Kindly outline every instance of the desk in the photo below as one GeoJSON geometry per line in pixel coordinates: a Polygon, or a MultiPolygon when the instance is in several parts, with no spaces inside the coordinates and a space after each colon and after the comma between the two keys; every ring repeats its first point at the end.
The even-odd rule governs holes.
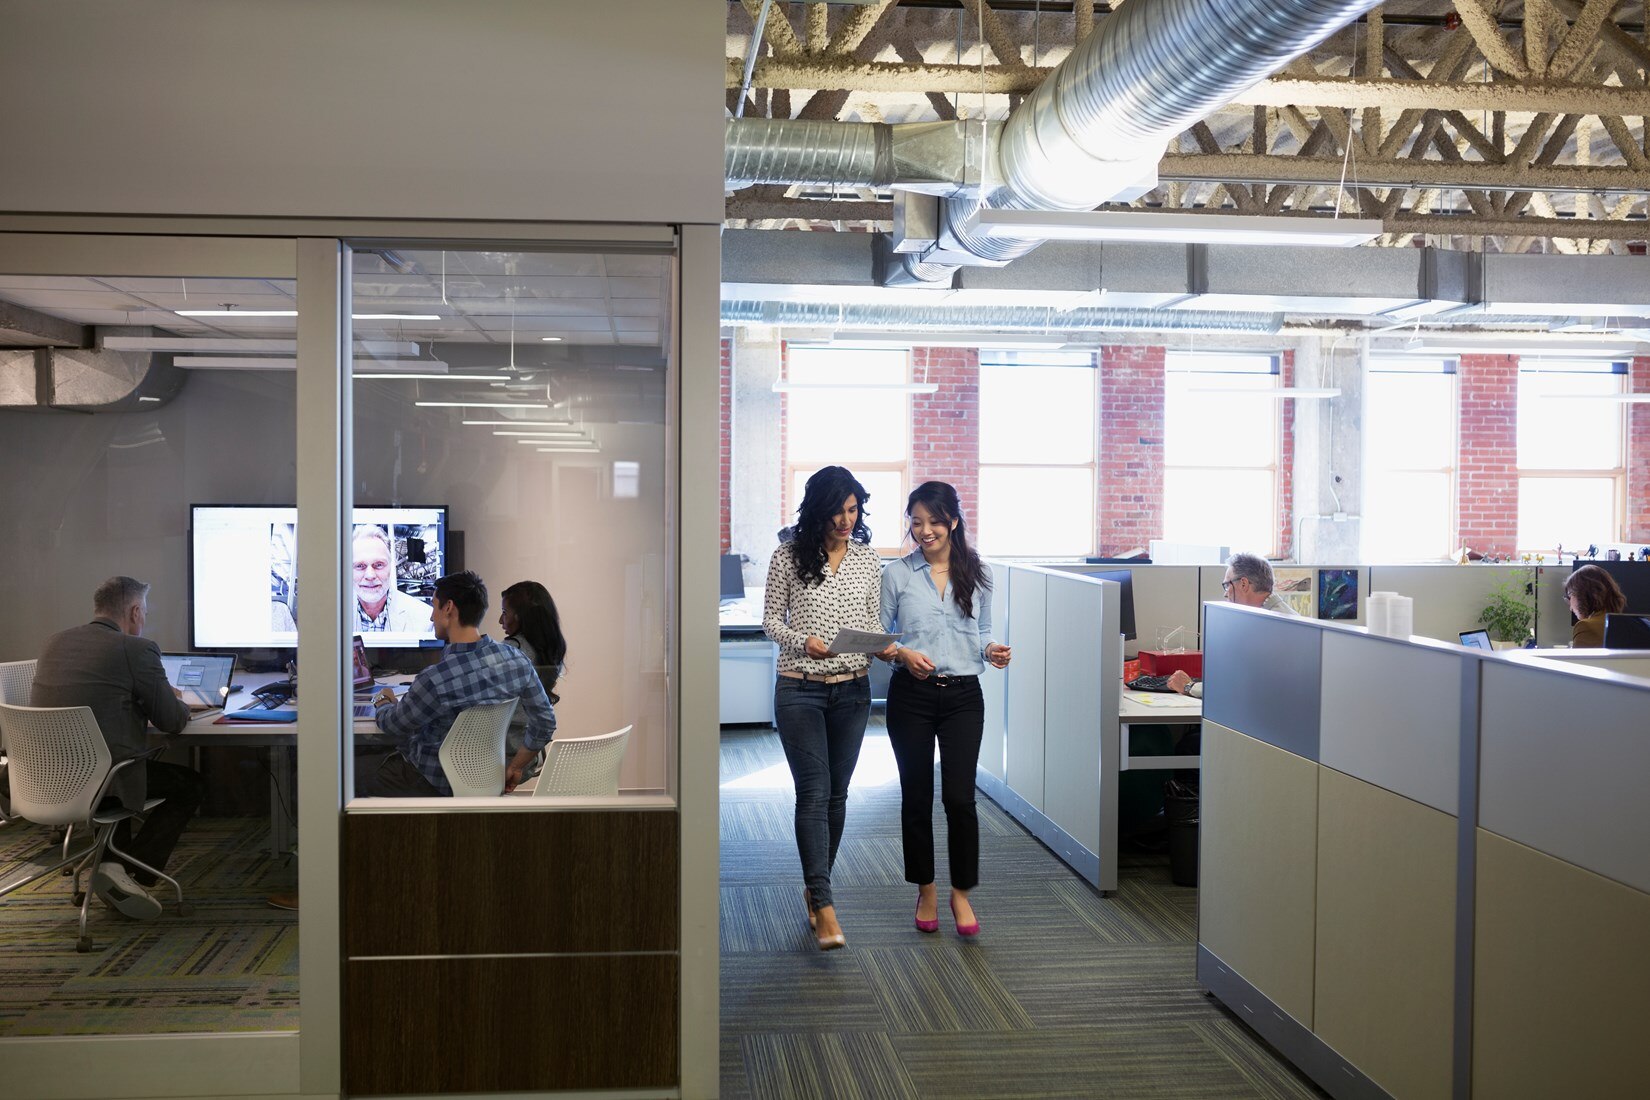
{"type": "Polygon", "coordinates": [[[1129,752],[1131,727],[1137,725],[1161,725],[1202,724],[1202,699],[1178,694],[1123,691],[1120,704],[1120,732],[1119,771],[1138,770],[1171,770],[1201,767],[1200,756],[1131,756],[1129,752]]]}
{"type": "Polygon", "coordinates": [[[744,598],[723,603],[719,609],[719,724],[759,723],[774,725],[773,697],[776,674],[777,647],[764,634],[761,622],[764,588],[750,588],[744,598]]]}
{"type": "MultiPolygon", "coordinates": [[[[271,836],[271,857],[279,858],[289,852],[295,843],[295,823],[287,811],[296,812],[294,778],[291,757],[286,749],[296,745],[297,723],[253,722],[242,724],[218,724],[219,712],[193,717],[172,743],[175,747],[194,748],[229,746],[269,748],[271,836]]],[[[225,713],[231,715],[256,701],[255,689],[285,678],[280,672],[264,673],[239,673],[236,678],[243,686],[243,692],[230,696],[225,713]]],[[[370,744],[384,740],[372,719],[358,719],[353,722],[354,744],[370,744]]],[[[408,682],[411,676],[397,676],[380,680],[378,686],[408,682]]],[[[151,740],[170,740],[168,736],[151,727],[151,740]]]]}

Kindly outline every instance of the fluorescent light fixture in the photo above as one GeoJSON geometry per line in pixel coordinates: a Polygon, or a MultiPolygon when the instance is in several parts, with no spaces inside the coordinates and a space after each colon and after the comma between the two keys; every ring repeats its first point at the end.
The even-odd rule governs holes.
{"type": "Polygon", "coordinates": [[[1578,355],[1627,358],[1644,355],[1646,351],[1639,342],[1642,338],[1626,334],[1609,334],[1578,332],[1511,332],[1499,336],[1493,333],[1453,335],[1424,332],[1419,343],[1391,349],[1377,348],[1382,354],[1395,353],[1444,355],[1517,353],[1522,355],[1574,358],[1578,355]]]}
{"type": "Polygon", "coordinates": [[[541,425],[548,429],[582,430],[577,426],[566,420],[538,420],[526,418],[510,418],[508,419],[482,420],[462,420],[461,424],[465,426],[489,426],[512,427],[536,426],[541,425]]]}
{"type": "Polygon", "coordinates": [[[935,393],[938,389],[938,383],[796,383],[780,380],[773,383],[772,391],[777,393],[811,391],[836,391],[841,392],[864,391],[902,392],[907,393],[935,393]]]}
{"type": "Polygon", "coordinates": [[[359,380],[364,378],[396,380],[424,380],[462,382],[486,382],[501,381],[509,377],[500,375],[470,375],[446,373],[399,373],[364,371],[358,371],[355,377],[359,380]]]}
{"type": "Polygon", "coordinates": [[[1065,346],[1068,341],[1065,336],[1049,334],[1028,334],[978,333],[844,330],[833,333],[829,345],[841,348],[876,348],[925,346],[936,347],[959,347],[1001,349],[1057,349],[1065,346]]]}
{"type": "Polygon", "coordinates": [[[1191,387],[1188,392],[1204,394],[1238,395],[1282,400],[1299,398],[1304,399],[1327,399],[1340,396],[1342,391],[1338,388],[1326,387],[1321,388],[1301,387],[1290,387],[1263,389],[1254,389],[1234,387],[1191,387]]]}
{"type": "MultiPolygon", "coordinates": [[[[295,339],[240,338],[230,337],[158,337],[104,336],[100,345],[107,350],[192,354],[295,354],[298,346],[295,339]]],[[[419,353],[418,344],[408,341],[364,340],[355,342],[354,349],[358,356],[369,356],[391,360],[416,357],[419,353]]]]}
{"type": "MultiPolygon", "coordinates": [[[[298,310],[279,310],[221,309],[179,310],[173,311],[179,317],[253,318],[281,318],[298,316],[298,310]]],[[[440,315],[430,314],[367,314],[352,314],[352,320],[401,320],[438,321],[442,319],[440,315]]]]}
{"type": "Polygon", "coordinates": [[[546,336],[539,338],[545,342],[558,342],[563,341],[564,338],[560,336],[546,336]]]}
{"type": "Polygon", "coordinates": [[[147,403],[152,402],[157,403],[161,401],[162,399],[158,397],[145,395],[138,398],[140,403],[147,403]]]}
{"type": "Polygon", "coordinates": [[[568,431],[538,431],[494,430],[491,435],[505,437],[528,437],[538,439],[552,439],[585,440],[589,438],[584,432],[578,430],[568,431]]]}
{"type": "Polygon", "coordinates": [[[558,447],[537,447],[538,453],[554,453],[567,454],[590,453],[599,453],[599,447],[593,446],[587,447],[568,448],[558,447]]]}
{"type": "Polygon", "coordinates": [[[432,401],[414,401],[415,407],[456,408],[503,408],[544,409],[549,408],[546,403],[494,402],[432,401]]]}
{"type": "MultiPolygon", "coordinates": [[[[175,355],[172,360],[174,365],[182,369],[249,370],[295,370],[297,363],[296,357],[248,355],[242,356],[175,355]]],[[[447,363],[435,360],[413,360],[427,373],[413,374],[390,373],[383,368],[405,367],[409,361],[398,362],[373,359],[356,359],[353,364],[357,377],[386,378],[412,377],[436,379],[463,380],[464,376],[446,374],[447,363]]]]}
{"type": "Polygon", "coordinates": [[[1037,211],[981,209],[975,216],[979,234],[996,239],[1033,240],[1133,241],[1175,243],[1212,243],[1246,245],[1351,247],[1367,243],[1385,230],[1379,219],[1201,214],[1123,210],[1076,211],[1037,211]]]}

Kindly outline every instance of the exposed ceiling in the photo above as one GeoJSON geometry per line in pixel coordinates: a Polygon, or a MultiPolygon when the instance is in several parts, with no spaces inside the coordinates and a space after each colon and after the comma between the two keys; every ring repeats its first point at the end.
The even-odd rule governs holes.
{"type": "MultiPolygon", "coordinates": [[[[1343,212],[1382,220],[1385,246],[1435,245],[1484,251],[1639,254],[1649,236],[1650,148],[1643,119],[1650,114],[1650,48],[1643,0],[1391,0],[1172,140],[1159,167],[1160,185],[1130,205],[1139,208],[1227,212],[1242,215],[1343,212]]],[[[960,118],[1002,120],[1090,30],[1126,3],[1041,0],[870,0],[866,3],[774,2],[767,16],[743,110],[744,116],[897,123],[960,118]]],[[[869,188],[833,193],[804,186],[765,186],[730,194],[724,223],[733,229],[888,230],[893,212],[889,193],[869,188]]],[[[736,110],[760,0],[728,3],[726,55],[729,112],[736,110]]]]}

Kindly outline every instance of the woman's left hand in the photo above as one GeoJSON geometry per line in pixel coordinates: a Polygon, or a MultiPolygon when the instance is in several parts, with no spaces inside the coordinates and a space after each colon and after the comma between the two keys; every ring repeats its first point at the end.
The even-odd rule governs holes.
{"type": "Polygon", "coordinates": [[[887,647],[875,655],[878,659],[889,662],[894,662],[899,648],[897,644],[891,641],[887,647]]]}
{"type": "Polygon", "coordinates": [[[1007,667],[1011,659],[1011,647],[997,643],[993,643],[987,646],[985,653],[986,660],[995,667],[1000,669],[1007,667]]]}

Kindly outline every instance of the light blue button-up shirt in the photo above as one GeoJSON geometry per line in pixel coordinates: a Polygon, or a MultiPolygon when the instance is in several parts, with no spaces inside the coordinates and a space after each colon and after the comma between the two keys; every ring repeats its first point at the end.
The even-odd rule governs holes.
{"type": "Polygon", "coordinates": [[[991,642],[991,570],[981,563],[981,581],[973,595],[974,616],[964,617],[954,598],[954,585],[948,582],[943,600],[938,593],[929,565],[920,549],[885,565],[881,583],[881,617],[885,632],[902,632],[898,645],[923,653],[932,660],[938,675],[956,676],[979,675],[986,669],[985,650],[991,642]]]}

